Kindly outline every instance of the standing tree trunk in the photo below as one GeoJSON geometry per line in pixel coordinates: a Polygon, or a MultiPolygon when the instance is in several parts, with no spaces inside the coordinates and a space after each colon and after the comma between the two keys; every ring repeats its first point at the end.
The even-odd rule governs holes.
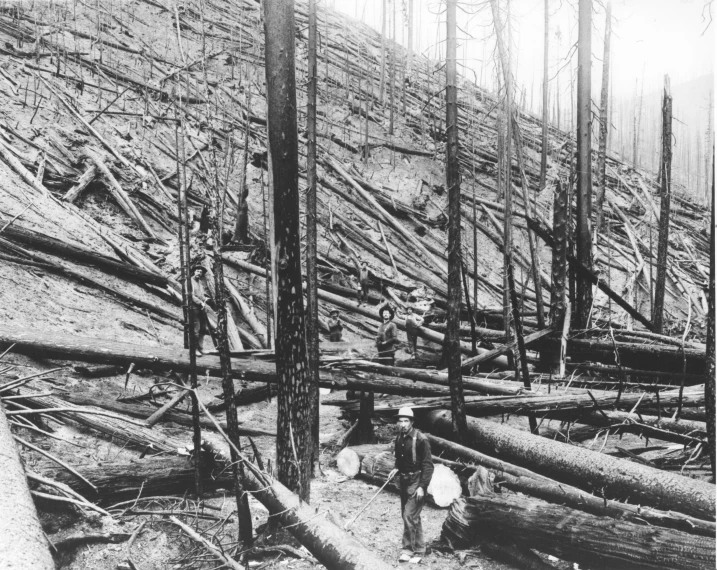
{"type": "Polygon", "coordinates": [[[607,1],[606,16],[601,95],[599,141],[597,177],[596,216],[595,233],[602,231],[604,224],[604,216],[603,207],[606,191],[605,176],[608,129],[608,111],[610,60],[611,16],[611,2],[607,1]]]}
{"type": "MultiPolygon", "coordinates": [[[[578,177],[577,200],[577,234],[576,246],[577,259],[586,267],[592,271],[591,206],[592,197],[591,126],[591,48],[592,0],[580,0],[579,7],[578,72],[577,111],[578,115],[577,136],[578,153],[577,162],[578,177]]],[[[589,328],[590,313],[592,308],[592,283],[583,276],[578,276],[576,295],[577,307],[577,324],[579,328],[589,328]]]]}
{"type": "Polygon", "coordinates": [[[308,76],[307,103],[307,172],[306,235],[307,309],[308,313],[307,326],[307,339],[309,370],[309,386],[312,460],[312,471],[314,476],[320,475],[319,424],[319,335],[316,256],[317,258],[317,220],[316,131],[317,69],[317,29],[316,0],[309,0],[308,76]]]}
{"type": "Polygon", "coordinates": [[[389,135],[394,135],[394,114],[395,92],[396,57],[397,56],[396,43],[396,8],[395,4],[396,0],[394,0],[394,5],[391,11],[391,22],[392,26],[391,33],[391,45],[390,50],[391,54],[390,63],[390,82],[389,93],[390,97],[389,122],[389,135]]]}
{"type": "MultiPolygon", "coordinates": [[[[712,183],[711,227],[710,236],[710,268],[708,289],[709,305],[707,323],[706,358],[707,375],[705,379],[706,420],[708,439],[708,447],[710,456],[713,480],[715,479],[715,447],[716,443],[715,432],[715,380],[717,373],[715,362],[715,202],[714,198],[715,186],[713,175],[712,183]]],[[[714,146],[713,148],[713,169],[714,167],[714,146]]]]}
{"type": "Polygon", "coordinates": [[[3,567],[9,570],[22,570],[30,568],[40,570],[53,570],[55,565],[49,549],[49,542],[44,535],[31,494],[28,488],[25,472],[18,453],[2,403],[0,403],[0,463],[3,467],[0,471],[0,481],[2,488],[0,495],[0,554],[0,560],[4,560],[3,567]]]}
{"type": "Polygon", "coordinates": [[[407,75],[410,79],[412,72],[413,54],[413,29],[414,9],[413,0],[408,0],[408,32],[407,47],[408,51],[407,58],[407,75]]]}
{"type": "Polygon", "coordinates": [[[264,1],[266,77],[269,124],[268,129],[274,202],[282,207],[274,209],[274,230],[277,260],[276,280],[278,289],[276,331],[276,369],[279,382],[278,389],[277,443],[276,456],[279,480],[308,502],[310,495],[311,454],[310,387],[306,350],[300,242],[298,169],[298,149],[295,65],[295,36],[294,1],[264,1]]]}
{"type": "MultiPolygon", "coordinates": [[[[225,195],[220,189],[218,182],[215,186],[215,212],[217,212],[213,226],[213,233],[214,245],[213,249],[215,290],[215,298],[217,309],[217,329],[218,347],[221,370],[223,394],[226,402],[233,402],[235,392],[231,369],[230,349],[227,331],[227,320],[228,316],[224,291],[223,263],[220,247],[223,230],[223,204],[221,200],[225,195]]],[[[247,493],[243,490],[244,466],[232,447],[230,451],[235,488],[234,487],[238,516],[238,538],[243,552],[252,546],[253,535],[252,520],[247,493]]],[[[226,410],[227,430],[228,436],[236,448],[241,452],[241,445],[239,433],[239,424],[235,405],[228,405],[226,410]]]]}
{"type": "Polygon", "coordinates": [[[233,238],[233,242],[243,243],[247,243],[249,235],[248,205],[247,201],[248,193],[246,176],[247,170],[249,151],[250,119],[250,115],[251,101],[248,87],[245,101],[247,104],[242,168],[240,175],[240,182],[237,200],[237,208],[236,219],[233,238]]]}
{"type": "Polygon", "coordinates": [[[548,137],[548,120],[549,112],[548,89],[549,46],[549,1],[545,0],[544,12],[544,61],[543,86],[542,129],[541,152],[540,183],[539,181],[540,190],[544,188],[546,183],[547,160],[549,140],[548,137]]]}
{"type": "Polygon", "coordinates": [[[662,160],[661,187],[661,202],[659,226],[657,261],[657,272],[652,320],[655,332],[661,335],[663,328],[663,318],[667,263],[667,257],[669,246],[669,234],[671,191],[672,134],[672,98],[670,94],[669,76],[665,76],[665,81],[662,110],[662,160]]]}
{"type": "MultiPolygon", "coordinates": [[[[180,261],[182,275],[184,279],[183,290],[184,297],[183,302],[186,306],[190,371],[190,385],[194,391],[198,385],[196,366],[196,340],[193,333],[194,329],[194,315],[191,309],[192,288],[191,273],[191,254],[189,234],[189,226],[187,202],[186,159],[184,147],[184,122],[179,122],[179,128],[176,132],[179,188],[178,198],[179,214],[178,224],[179,238],[182,242],[179,250],[184,254],[180,261]]],[[[195,488],[198,499],[202,496],[202,478],[201,431],[198,404],[196,393],[191,392],[193,428],[193,449],[195,469],[195,488]]]]}
{"type": "Polygon", "coordinates": [[[448,233],[448,306],[446,340],[444,347],[446,363],[448,368],[454,431],[460,443],[464,440],[466,429],[466,420],[462,381],[460,339],[461,293],[461,273],[462,263],[461,240],[460,181],[458,154],[459,149],[457,89],[457,71],[456,0],[447,0],[446,89],[446,123],[447,139],[446,162],[447,189],[449,202],[448,211],[449,222],[448,233]]]}
{"type": "Polygon", "coordinates": [[[382,26],[381,31],[381,62],[380,75],[379,98],[380,104],[383,105],[384,101],[386,66],[386,28],[387,6],[387,0],[382,0],[382,18],[381,22],[382,26]]]}

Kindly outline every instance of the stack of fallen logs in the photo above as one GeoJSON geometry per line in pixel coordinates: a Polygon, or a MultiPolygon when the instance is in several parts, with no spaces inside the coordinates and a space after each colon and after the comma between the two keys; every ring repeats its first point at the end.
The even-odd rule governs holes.
{"type": "MultiPolygon", "coordinates": [[[[428,435],[437,462],[452,467],[460,479],[463,493],[451,505],[442,533],[443,546],[454,549],[481,548],[484,552],[508,559],[520,567],[548,568],[531,549],[588,567],[665,569],[712,568],[715,563],[715,485],[681,475],[685,468],[705,460],[706,436],[703,387],[662,392],[658,399],[655,393],[621,393],[573,389],[543,396],[532,393],[509,396],[467,396],[468,431],[464,446],[454,443],[449,398],[376,398],[374,414],[392,417],[401,406],[413,406],[417,426],[428,435]],[[604,448],[610,436],[630,432],[652,443],[644,451],[664,451],[664,457],[680,454],[680,462],[663,462],[641,458],[643,449],[615,446],[620,457],[576,445],[588,437],[604,448]],[[560,419],[560,429],[547,429],[540,424],[538,435],[479,417],[535,414],[540,420],[560,419]],[[691,409],[700,420],[678,420],[669,414],[680,401],[684,413],[691,409]],[[469,484],[478,477],[484,484],[469,484]],[[585,427],[571,427],[578,422],[585,427]]],[[[391,461],[385,446],[363,446],[347,448],[336,457],[340,470],[349,476],[355,474],[374,482],[384,481],[391,461]]],[[[339,403],[351,419],[360,408],[358,401],[339,403]]]]}

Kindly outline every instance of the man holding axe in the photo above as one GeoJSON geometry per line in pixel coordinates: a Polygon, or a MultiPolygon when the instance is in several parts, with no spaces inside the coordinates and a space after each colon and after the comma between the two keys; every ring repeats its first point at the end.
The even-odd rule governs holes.
{"type": "Polygon", "coordinates": [[[395,467],[389,475],[389,480],[398,474],[402,514],[404,529],[400,562],[419,563],[426,552],[426,547],[420,515],[425,501],[426,494],[434,469],[429,441],[422,433],[413,427],[414,418],[413,409],[405,407],[398,411],[398,435],[395,442],[395,467]]]}

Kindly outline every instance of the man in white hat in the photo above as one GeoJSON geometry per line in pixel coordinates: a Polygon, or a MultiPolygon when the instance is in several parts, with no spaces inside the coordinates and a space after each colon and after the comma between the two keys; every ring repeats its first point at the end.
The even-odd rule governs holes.
{"type": "Polygon", "coordinates": [[[395,442],[395,468],[388,477],[393,478],[398,472],[401,501],[401,507],[404,529],[400,562],[418,563],[425,554],[426,548],[420,515],[425,501],[426,494],[434,469],[429,441],[424,434],[413,427],[414,418],[413,409],[405,407],[398,411],[398,435],[395,442]]]}

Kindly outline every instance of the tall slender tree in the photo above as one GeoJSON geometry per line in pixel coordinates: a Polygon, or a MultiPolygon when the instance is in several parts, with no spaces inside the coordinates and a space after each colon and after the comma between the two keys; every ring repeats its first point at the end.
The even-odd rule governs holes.
{"type": "Polygon", "coordinates": [[[461,240],[460,179],[458,155],[459,147],[457,89],[457,63],[456,0],[447,0],[446,89],[446,125],[447,139],[446,162],[446,178],[449,204],[448,209],[449,224],[448,230],[448,307],[445,352],[447,362],[453,418],[453,429],[459,442],[465,441],[467,429],[462,381],[460,340],[461,294],[461,269],[462,263],[461,240]]]}
{"type": "Polygon", "coordinates": [[[386,29],[387,7],[387,0],[382,0],[381,39],[381,63],[380,74],[379,99],[382,106],[384,102],[386,68],[386,29]]]}
{"type": "Polygon", "coordinates": [[[549,0],[545,0],[544,7],[544,58],[543,81],[542,125],[541,156],[540,179],[539,185],[541,189],[545,187],[546,181],[547,162],[549,141],[548,134],[548,119],[549,115],[548,88],[549,48],[549,0]]]}
{"type": "Polygon", "coordinates": [[[597,172],[596,217],[595,232],[603,231],[604,217],[603,207],[606,189],[605,184],[606,159],[608,132],[608,111],[610,63],[611,15],[611,1],[608,1],[606,11],[605,35],[603,61],[601,95],[598,161],[597,172]]]}
{"type": "Polygon", "coordinates": [[[308,72],[307,101],[307,183],[306,206],[306,234],[307,244],[306,251],[307,293],[307,339],[310,383],[312,466],[314,476],[320,475],[319,424],[319,335],[318,312],[317,275],[317,186],[316,163],[316,113],[317,91],[317,28],[316,0],[309,0],[308,72]]]}
{"type": "MultiPolygon", "coordinates": [[[[715,202],[714,197],[715,187],[714,176],[712,176],[712,191],[710,245],[710,261],[708,291],[709,304],[707,322],[706,359],[705,395],[706,409],[706,420],[708,439],[708,447],[710,456],[713,481],[715,478],[715,448],[716,444],[715,387],[717,372],[715,361],[715,279],[715,202]]],[[[714,171],[714,146],[712,156],[712,167],[714,171]]]]}
{"type": "MultiPolygon", "coordinates": [[[[577,161],[578,180],[576,205],[577,209],[576,246],[577,260],[592,271],[591,206],[592,194],[591,131],[591,46],[592,0],[579,0],[578,72],[577,112],[578,116],[577,135],[578,156],[577,161]]],[[[592,282],[579,275],[576,288],[577,322],[578,328],[588,328],[590,314],[592,307],[592,282]]]]}
{"type": "Polygon", "coordinates": [[[310,499],[310,481],[311,461],[310,382],[308,370],[301,262],[299,209],[297,115],[295,65],[295,25],[293,0],[267,0],[263,3],[265,34],[265,65],[269,122],[268,130],[274,203],[282,206],[273,210],[276,254],[277,307],[276,312],[276,366],[278,379],[276,457],[279,480],[306,501],[310,499]]]}
{"type": "Polygon", "coordinates": [[[661,198],[658,241],[657,264],[657,271],[652,319],[655,333],[661,334],[663,327],[664,302],[669,242],[669,232],[671,196],[672,144],[672,98],[670,92],[670,83],[669,78],[666,74],[663,94],[662,115],[662,149],[661,198]]]}

